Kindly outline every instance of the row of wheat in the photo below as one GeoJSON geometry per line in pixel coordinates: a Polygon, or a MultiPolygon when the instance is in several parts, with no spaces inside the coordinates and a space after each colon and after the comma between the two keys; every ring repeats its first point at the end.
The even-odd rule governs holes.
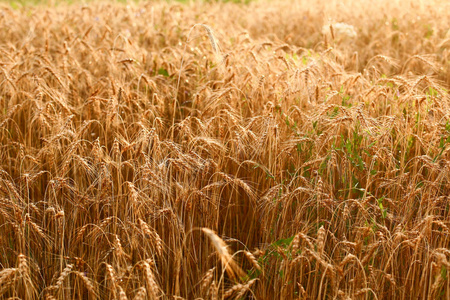
{"type": "Polygon", "coordinates": [[[163,2],[119,4],[114,3],[58,5],[53,7],[0,7],[0,206],[0,298],[27,299],[442,299],[450,297],[449,179],[450,175],[450,71],[449,8],[446,2],[421,3],[322,1],[311,4],[280,2],[170,4],[163,2]]]}

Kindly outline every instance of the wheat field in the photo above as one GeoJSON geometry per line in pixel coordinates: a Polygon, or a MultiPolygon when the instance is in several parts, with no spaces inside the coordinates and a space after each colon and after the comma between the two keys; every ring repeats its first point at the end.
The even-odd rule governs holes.
{"type": "Polygon", "coordinates": [[[450,299],[450,95],[450,3],[446,1],[325,1],[257,1],[245,3],[221,2],[87,2],[34,4],[2,3],[0,7],[0,295],[1,299],[450,299]]]}

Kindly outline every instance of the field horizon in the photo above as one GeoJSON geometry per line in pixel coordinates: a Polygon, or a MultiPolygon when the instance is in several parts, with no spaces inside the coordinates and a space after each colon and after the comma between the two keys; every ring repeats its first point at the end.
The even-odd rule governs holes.
{"type": "Polygon", "coordinates": [[[0,224],[0,299],[450,299],[450,151],[450,3],[446,1],[287,1],[274,1],[150,2],[18,2],[0,3],[0,224]]]}

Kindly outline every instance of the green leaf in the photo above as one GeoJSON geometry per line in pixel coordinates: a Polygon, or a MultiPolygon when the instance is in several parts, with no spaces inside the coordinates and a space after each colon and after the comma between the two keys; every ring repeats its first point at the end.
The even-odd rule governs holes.
{"type": "Polygon", "coordinates": [[[383,219],[385,219],[387,216],[387,208],[384,208],[383,204],[382,204],[385,197],[384,195],[383,197],[382,197],[378,199],[377,200],[380,210],[381,210],[383,219]]]}
{"type": "Polygon", "coordinates": [[[294,238],[294,236],[291,236],[291,237],[283,239],[278,240],[272,243],[273,246],[276,246],[284,248],[288,247],[290,245],[294,238]]]}
{"type": "Polygon", "coordinates": [[[447,268],[443,265],[442,264],[441,271],[441,275],[444,280],[447,280],[447,268]]]}
{"type": "Polygon", "coordinates": [[[448,133],[450,133],[450,124],[448,120],[445,125],[445,128],[448,133]]]}
{"type": "Polygon", "coordinates": [[[158,74],[161,75],[166,76],[164,77],[169,77],[169,74],[167,70],[163,68],[159,68],[161,69],[158,69],[158,74]]]}

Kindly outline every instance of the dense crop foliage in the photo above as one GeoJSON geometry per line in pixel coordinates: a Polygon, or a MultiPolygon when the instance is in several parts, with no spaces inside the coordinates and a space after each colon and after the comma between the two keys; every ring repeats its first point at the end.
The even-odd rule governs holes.
{"type": "Polygon", "coordinates": [[[450,297],[450,150],[450,58],[449,3],[445,1],[316,1],[253,1],[248,4],[220,3],[175,4],[167,2],[63,4],[52,6],[0,5],[0,297],[28,299],[445,299],[450,297]]]}

